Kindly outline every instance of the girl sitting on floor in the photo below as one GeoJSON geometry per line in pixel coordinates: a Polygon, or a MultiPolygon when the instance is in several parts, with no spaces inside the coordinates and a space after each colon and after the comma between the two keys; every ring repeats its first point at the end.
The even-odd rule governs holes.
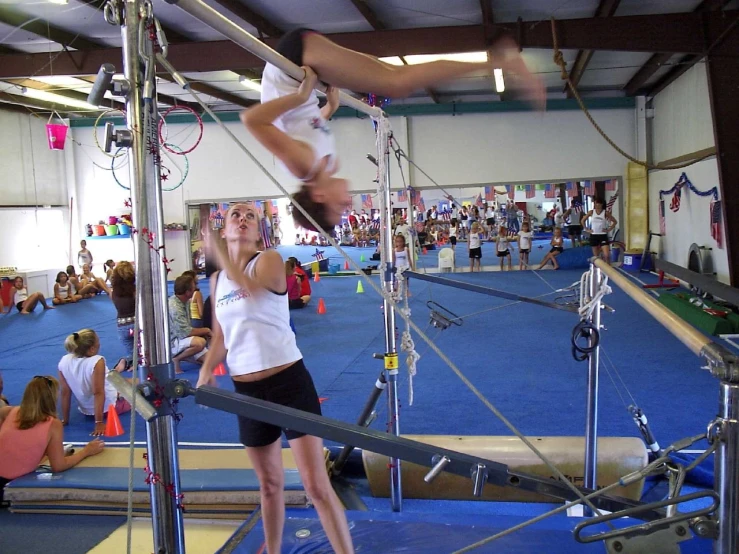
{"type": "Polygon", "coordinates": [[[559,270],[559,265],[556,259],[559,254],[564,250],[563,243],[562,229],[558,227],[553,230],[553,236],[550,242],[551,246],[550,252],[546,254],[541,263],[538,269],[542,269],[546,265],[551,262],[555,270],[559,270]]]}
{"type": "Polygon", "coordinates": [[[4,486],[10,481],[35,470],[44,457],[47,457],[52,471],[56,473],[72,468],[84,459],[102,452],[105,444],[99,440],[93,440],[81,449],[68,456],[64,455],[62,422],[58,419],[56,406],[58,397],[59,385],[56,379],[50,376],[36,376],[26,386],[20,406],[9,406],[0,408],[0,502],[2,499],[4,486]]]}
{"type": "MultiPolygon", "coordinates": [[[[386,97],[403,98],[417,90],[482,70],[491,72],[494,67],[516,74],[519,82],[537,106],[544,108],[545,92],[541,81],[527,70],[514,40],[503,36],[492,45],[487,62],[469,63],[444,60],[405,66],[394,66],[373,57],[341,47],[315,31],[302,28],[291,31],[282,37],[276,48],[278,52],[303,69],[305,76],[302,83],[268,63],[263,71],[261,104],[242,113],[242,121],[257,140],[279,160],[292,175],[305,183],[293,197],[316,221],[321,228],[328,230],[341,221],[342,213],[351,202],[347,181],[334,177],[338,167],[335,141],[327,122],[339,106],[338,88],[375,93],[386,97]],[[314,88],[319,78],[329,85],[326,105],[320,109],[314,88]]],[[[292,215],[299,226],[313,230],[313,226],[297,208],[292,215]]]]}
{"type": "Polygon", "coordinates": [[[69,282],[68,275],[64,272],[58,272],[56,279],[56,283],[54,286],[54,297],[52,301],[55,305],[70,303],[74,303],[81,299],[80,295],[75,294],[73,285],[69,282]]]}
{"type": "MultiPolygon", "coordinates": [[[[96,333],[90,329],[83,329],[68,336],[63,345],[69,354],[62,357],[58,365],[61,396],[62,423],[66,425],[69,419],[72,394],[77,400],[79,411],[86,416],[94,416],[95,424],[91,436],[103,436],[105,429],[104,413],[113,405],[118,414],[129,412],[132,406],[123,398],[118,396],[116,389],[106,379],[107,369],[105,359],[99,354],[100,342],[96,333]]],[[[115,368],[119,373],[126,370],[126,358],[121,358],[115,368]]]]}
{"type": "MultiPolygon", "coordinates": [[[[14,288],[12,292],[11,307],[13,304],[22,315],[26,315],[33,311],[39,302],[43,305],[44,310],[53,309],[54,307],[47,304],[44,295],[40,292],[36,292],[29,295],[28,291],[24,284],[23,278],[19,276],[14,279],[14,288]]],[[[8,312],[13,308],[9,307],[8,312]]]]}

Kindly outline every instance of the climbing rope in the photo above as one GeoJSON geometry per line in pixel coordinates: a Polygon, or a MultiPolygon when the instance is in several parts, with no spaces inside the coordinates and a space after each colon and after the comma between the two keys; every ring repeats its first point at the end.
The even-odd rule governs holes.
{"type": "Polygon", "coordinates": [[[558,38],[555,19],[551,17],[551,23],[554,53],[553,57],[555,64],[559,66],[561,71],[561,77],[566,83],[584,114],[593,126],[608,144],[624,157],[630,161],[644,167],[649,170],[666,170],[681,169],[692,165],[716,155],[714,153],[710,153],[682,163],[667,166],[650,164],[646,161],[640,160],[629,154],[619,147],[603,130],[595,120],[582,99],[576,87],[572,82],[569,76],[563,54],[559,48],[558,42],[558,38]]]}

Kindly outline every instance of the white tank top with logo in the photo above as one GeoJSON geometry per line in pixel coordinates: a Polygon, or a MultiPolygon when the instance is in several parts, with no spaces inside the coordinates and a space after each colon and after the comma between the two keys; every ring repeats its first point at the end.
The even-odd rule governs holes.
{"type": "MultiPolygon", "coordinates": [[[[274,125],[292,138],[308,144],[313,150],[315,154],[315,161],[310,173],[304,180],[309,180],[314,177],[322,158],[328,157],[327,171],[332,171],[336,166],[336,149],[335,140],[327,121],[322,117],[316,92],[314,89],[308,100],[296,108],[285,113],[274,121],[274,125]]],[[[262,77],[261,103],[264,103],[274,99],[297,93],[301,83],[271,64],[266,64],[262,77]]],[[[278,165],[282,166],[284,170],[290,173],[281,161],[277,160],[278,165]]]]}
{"type": "MultiPolygon", "coordinates": [[[[227,350],[227,365],[232,376],[249,374],[292,363],[302,359],[302,355],[297,346],[295,336],[291,328],[287,294],[274,292],[263,288],[248,291],[227,277],[226,272],[222,271],[218,275],[214,295],[216,317],[223,331],[225,346],[227,350]]],[[[256,264],[261,254],[257,254],[246,266],[244,273],[250,278],[254,278],[256,264]]]]}

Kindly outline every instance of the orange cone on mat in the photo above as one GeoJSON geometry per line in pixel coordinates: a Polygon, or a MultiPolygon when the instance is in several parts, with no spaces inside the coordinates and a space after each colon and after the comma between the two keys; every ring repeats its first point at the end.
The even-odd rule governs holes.
{"type": "Polygon", "coordinates": [[[215,368],[213,372],[213,375],[218,376],[222,376],[227,375],[224,364],[220,362],[215,368]]]}
{"type": "Polygon", "coordinates": [[[346,270],[346,271],[350,270],[350,266],[348,261],[345,261],[344,270],[346,270]]]}
{"type": "Polygon", "coordinates": [[[319,301],[318,306],[317,313],[322,315],[326,313],[326,309],[325,304],[323,299],[321,298],[319,301]]]}
{"type": "Polygon", "coordinates": [[[315,272],[314,275],[314,282],[320,282],[320,277],[318,272],[315,272]]]}
{"type": "Polygon", "coordinates": [[[120,436],[124,434],[124,430],[119,417],[113,404],[111,404],[108,409],[106,427],[104,435],[106,437],[115,437],[120,436]]]}

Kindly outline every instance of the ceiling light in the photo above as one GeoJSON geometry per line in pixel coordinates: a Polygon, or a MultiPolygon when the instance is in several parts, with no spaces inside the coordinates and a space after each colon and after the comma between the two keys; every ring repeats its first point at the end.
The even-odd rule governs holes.
{"type": "Polygon", "coordinates": [[[68,4],[68,0],[48,0],[48,2],[55,4],[59,4],[64,5],[68,4]]]}
{"type": "Polygon", "coordinates": [[[239,82],[245,87],[251,90],[262,93],[262,88],[261,84],[242,75],[243,76],[239,76],[239,82]]]}
{"type": "Polygon", "coordinates": [[[505,85],[502,68],[495,68],[494,71],[495,86],[498,93],[503,93],[505,90],[505,85]]]}
{"type": "MultiPolygon", "coordinates": [[[[403,57],[409,65],[413,65],[443,60],[452,61],[472,63],[484,63],[488,61],[487,52],[483,51],[477,51],[473,52],[440,54],[438,55],[408,55],[403,57]]],[[[380,60],[393,65],[404,65],[398,56],[390,57],[380,58],[380,60]]]]}
{"type": "Polygon", "coordinates": [[[22,88],[26,90],[21,90],[22,94],[27,97],[58,104],[86,110],[99,110],[99,108],[81,100],[77,100],[60,95],[40,90],[24,87],[22,88]]]}

